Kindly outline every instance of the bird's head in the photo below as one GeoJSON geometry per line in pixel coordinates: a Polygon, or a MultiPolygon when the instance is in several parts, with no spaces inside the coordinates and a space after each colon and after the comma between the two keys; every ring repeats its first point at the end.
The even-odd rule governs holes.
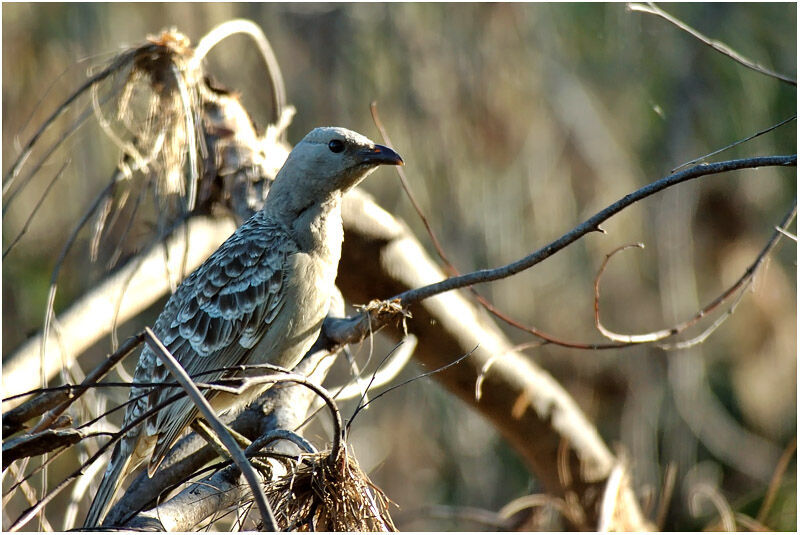
{"type": "Polygon", "coordinates": [[[357,184],[380,165],[403,165],[403,160],[394,150],[375,143],[364,136],[353,131],[338,127],[320,127],[309,132],[293,149],[278,174],[270,192],[270,196],[279,194],[283,197],[299,197],[317,200],[321,202],[340,192],[345,192],[357,184]]]}

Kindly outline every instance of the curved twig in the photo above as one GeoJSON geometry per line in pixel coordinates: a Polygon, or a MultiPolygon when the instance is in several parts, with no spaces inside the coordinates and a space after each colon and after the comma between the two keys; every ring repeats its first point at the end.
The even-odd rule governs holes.
{"type": "Polygon", "coordinates": [[[257,454],[263,448],[273,442],[280,440],[286,440],[291,442],[303,451],[307,453],[314,454],[318,453],[315,447],[307,440],[303,437],[289,430],[283,429],[274,429],[269,431],[254,441],[246,448],[245,453],[248,457],[257,454]]]}
{"type": "Polygon", "coordinates": [[[768,487],[766,494],[755,519],[759,523],[764,523],[777,495],[780,483],[797,449],[797,440],[795,436],[790,442],[784,450],[778,462],[768,487]]]}
{"type": "Polygon", "coordinates": [[[349,429],[358,413],[372,403],[381,397],[398,388],[400,388],[414,381],[434,375],[460,363],[471,355],[477,349],[477,345],[473,350],[446,364],[436,369],[418,375],[391,387],[378,394],[363,404],[360,403],[347,423],[347,429],[349,429]]]}
{"type": "Polygon", "coordinates": [[[526,509],[548,506],[560,512],[567,519],[570,515],[569,506],[563,499],[546,494],[534,494],[520,497],[513,500],[502,507],[497,516],[503,518],[509,518],[516,514],[526,509]]]}
{"type": "Polygon", "coordinates": [[[186,145],[188,149],[189,161],[189,178],[188,197],[186,200],[186,211],[190,212],[194,210],[196,204],[198,185],[200,178],[200,170],[198,160],[197,132],[196,123],[193,110],[200,108],[197,104],[193,103],[188,91],[185,77],[179,70],[175,63],[171,63],[171,71],[174,77],[183,108],[183,113],[187,138],[186,145]]]}
{"type": "Polygon", "coordinates": [[[726,300],[737,292],[739,293],[727,312],[713,323],[710,327],[694,338],[674,344],[660,344],[659,347],[666,350],[688,348],[701,342],[714,332],[735,309],[743,296],[746,289],[752,282],[757,271],[783,236],[783,232],[792,222],[796,216],[797,204],[796,199],[792,206],[778,225],[775,231],[766,244],[738,280],[724,291],[717,297],[687,320],[669,328],[642,334],[632,335],[614,333],[603,326],[600,320],[599,293],[599,286],[600,280],[612,256],[623,250],[634,247],[643,248],[644,244],[630,244],[619,247],[607,255],[596,276],[594,286],[595,295],[594,299],[595,325],[602,334],[611,340],[628,344],[648,343],[659,341],[682,332],[696,323],[719,306],[726,300]]]}
{"type": "MultiPolygon", "coordinates": [[[[619,334],[609,330],[602,323],[600,319],[600,280],[606,269],[611,258],[620,252],[632,248],[637,248],[642,249],[645,247],[643,243],[621,245],[607,254],[597,273],[594,283],[594,311],[595,325],[598,331],[606,337],[613,341],[629,344],[646,343],[661,340],[679,332],[677,327],[673,327],[639,335],[631,335],[619,334]]],[[[697,315],[697,319],[703,315],[697,315]]]]}
{"type": "Polygon", "coordinates": [[[408,334],[404,340],[400,342],[403,345],[398,345],[379,366],[370,378],[368,384],[365,388],[360,382],[352,382],[336,387],[328,388],[332,392],[336,392],[335,397],[338,402],[364,396],[365,392],[378,388],[387,384],[399,374],[405,367],[412,357],[418,341],[417,337],[412,334],[408,334]]]}
{"type": "MultiPolygon", "coordinates": [[[[331,454],[331,458],[337,458],[342,447],[342,432],[343,426],[341,415],[331,394],[323,387],[310,380],[306,376],[294,373],[283,372],[278,374],[259,376],[251,376],[240,378],[223,379],[216,382],[211,388],[221,390],[229,393],[238,394],[257,384],[290,382],[307,387],[324,400],[331,413],[334,427],[331,454]],[[226,383],[233,385],[226,387],[226,383]]],[[[248,365],[229,368],[232,370],[237,368],[246,369],[276,369],[274,365],[262,365],[248,365]]]]}
{"type": "Polygon", "coordinates": [[[270,81],[273,111],[271,123],[276,124],[280,122],[283,111],[286,106],[286,90],[279,64],[270,44],[260,27],[251,21],[244,19],[233,19],[225,22],[217,26],[200,39],[189,64],[190,70],[196,70],[204,57],[220,42],[231,35],[241,33],[248,35],[255,41],[264,60],[270,81]]]}
{"type": "MultiPolygon", "coordinates": [[[[92,113],[91,109],[85,109],[79,117],[72,122],[68,129],[62,132],[58,140],[54,141],[50,146],[43,150],[43,154],[36,162],[28,174],[21,180],[19,184],[14,190],[7,194],[3,192],[3,202],[2,213],[4,217],[17,196],[21,193],[55,153],[61,145],[75,133],[92,113]]],[[[110,95],[104,97],[104,102],[110,99],[110,95]]]]}
{"type": "Polygon", "coordinates": [[[700,503],[702,498],[707,499],[714,507],[720,516],[720,521],[723,527],[723,531],[732,532],[736,532],[736,524],[733,512],[730,506],[717,488],[713,487],[707,483],[700,483],[690,491],[689,501],[690,511],[695,516],[701,515],[700,503]]]}

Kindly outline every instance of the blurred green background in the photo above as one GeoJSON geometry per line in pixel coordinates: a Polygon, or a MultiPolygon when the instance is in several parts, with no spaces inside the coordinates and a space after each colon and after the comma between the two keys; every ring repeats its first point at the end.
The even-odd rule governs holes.
{"type": "MultiPolygon", "coordinates": [[[[659,18],[626,10],[625,4],[3,4],[3,172],[38,125],[85,78],[88,69],[169,26],[196,40],[217,24],[233,17],[251,18],[265,30],[283,70],[290,102],[298,108],[288,139],[294,143],[315,125],[342,125],[379,140],[368,109],[376,99],[383,121],[404,159],[413,190],[450,257],[461,271],[501,265],[527,254],[634,189],[669,173],[671,169],[796,114],[796,88],[741,67],[659,18]]],[[[636,490],[644,497],[658,494],[668,464],[677,466],[677,484],[665,526],[674,530],[701,528],[720,516],[704,501],[696,512],[688,504],[699,484],[710,484],[736,510],[755,516],[780,454],[797,433],[796,245],[785,241],[734,314],[705,344],[680,352],[644,347],[612,352],[581,352],[548,347],[529,351],[530,357],[551,372],[572,394],[608,443],[629,458],[636,490]]],[[[602,341],[593,324],[593,278],[605,255],[619,245],[642,241],[647,248],[623,253],[612,261],[603,281],[602,315],[609,329],[627,333],[647,332],[683,321],[733,283],[750,264],[796,196],[796,169],[765,168],[709,177],[663,192],[623,212],[605,224],[606,235],[591,235],[526,273],[480,289],[500,308],[521,321],[571,340],[602,341]]],[[[483,529],[465,518],[443,519],[418,509],[431,503],[496,511],[511,499],[540,489],[515,455],[486,423],[428,379],[392,392],[359,419],[352,441],[361,465],[400,507],[396,514],[400,529],[483,529]]],[[[65,177],[51,191],[25,237],[3,263],[3,356],[41,327],[50,271],[67,234],[110,175],[118,155],[95,127],[77,132],[3,216],[3,249],[16,234],[65,157],[71,162],[65,177]]],[[[796,4],[664,4],[663,9],[772,70],[796,77],[796,4]]],[[[260,129],[271,111],[264,71],[253,45],[243,37],[233,37],[211,52],[209,70],[223,83],[238,90],[260,129]]],[[[404,219],[432,252],[423,228],[392,174],[384,171],[364,185],[387,210],[404,219]]],[[[713,159],[796,153],[796,121],[713,159]]],[[[64,268],[56,309],[60,310],[94,281],[98,273],[85,269],[85,242],[64,268]]],[[[793,461],[766,523],[769,527],[793,531],[796,526],[796,465],[793,461]]],[[[517,343],[529,340],[522,332],[505,329],[517,343]]],[[[156,307],[140,323],[153,320],[156,307]]]]}

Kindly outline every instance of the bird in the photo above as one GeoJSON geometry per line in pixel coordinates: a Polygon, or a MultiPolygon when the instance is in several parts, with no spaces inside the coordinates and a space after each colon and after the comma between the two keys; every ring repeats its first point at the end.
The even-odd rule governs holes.
{"type": "MultiPolygon", "coordinates": [[[[271,364],[291,369],[299,362],[317,339],[334,290],[343,237],[341,203],[343,195],[381,165],[404,165],[400,154],[353,131],[339,127],[315,127],[293,148],[271,186],[263,206],[242,224],[210,257],[178,286],[155,321],[153,331],[189,375],[207,384],[226,376],[222,369],[245,364],[271,364]]],[[[198,416],[197,408],[184,396],[151,414],[142,424],[129,429],[116,444],[83,526],[99,527],[108,513],[115,493],[126,476],[146,460],[148,476],[152,476],[178,437],[198,416]]],[[[122,429],[175,395],[177,389],[131,386],[122,429]]],[[[155,352],[147,344],[141,351],[134,374],[134,384],[166,382],[169,374],[155,352]]],[[[239,395],[210,391],[204,393],[217,413],[242,408],[270,386],[261,384],[239,395]]]]}

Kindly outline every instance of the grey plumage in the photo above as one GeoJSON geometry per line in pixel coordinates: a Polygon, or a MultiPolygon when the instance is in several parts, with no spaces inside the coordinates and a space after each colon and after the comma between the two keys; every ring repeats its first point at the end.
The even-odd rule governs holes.
{"type": "MultiPolygon", "coordinates": [[[[343,235],[340,208],[341,195],[381,164],[402,165],[402,160],[393,150],[375,144],[364,136],[342,128],[325,127],[312,130],[290,154],[272,186],[262,209],[251,217],[179,286],[154,324],[154,332],[191,376],[240,364],[274,364],[291,369],[314,343],[327,311],[334,286],[343,235]]],[[[181,398],[147,418],[144,424],[130,429],[116,445],[84,524],[87,528],[100,525],[123,478],[149,457],[148,472],[151,476],[177,438],[196,416],[196,407],[186,398],[181,398]]],[[[151,389],[132,387],[123,426],[178,393],[175,388],[151,389]]],[[[134,382],[168,382],[168,372],[150,347],[143,348],[134,375],[134,382]]],[[[265,390],[266,385],[237,396],[215,393],[206,394],[217,412],[244,405],[265,390]]],[[[209,383],[222,377],[224,372],[205,373],[199,380],[209,383]]]]}

